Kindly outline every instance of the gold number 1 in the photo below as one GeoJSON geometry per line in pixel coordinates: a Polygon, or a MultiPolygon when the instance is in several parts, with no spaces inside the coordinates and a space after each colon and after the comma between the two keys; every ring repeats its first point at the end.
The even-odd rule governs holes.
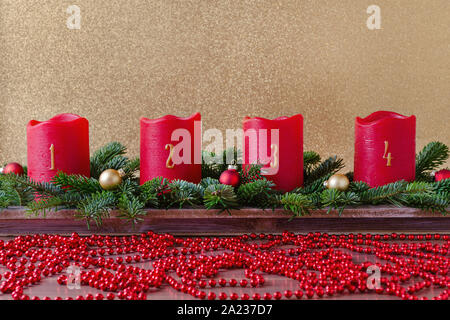
{"type": "Polygon", "coordinates": [[[51,154],[51,163],[50,170],[54,170],[55,168],[55,148],[53,144],[51,144],[50,149],[49,147],[51,154]]]}
{"type": "Polygon", "coordinates": [[[383,142],[385,143],[385,151],[383,157],[385,159],[387,159],[387,163],[386,166],[391,166],[391,161],[393,158],[390,152],[388,153],[389,144],[388,141],[383,142]]]}

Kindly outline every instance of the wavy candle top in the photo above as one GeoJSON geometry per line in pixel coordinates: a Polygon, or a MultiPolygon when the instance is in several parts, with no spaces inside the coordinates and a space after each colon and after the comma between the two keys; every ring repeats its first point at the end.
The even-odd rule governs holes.
{"type": "Polygon", "coordinates": [[[407,120],[413,121],[417,118],[413,115],[409,116],[405,116],[394,112],[386,111],[377,111],[364,118],[356,117],[356,122],[358,125],[365,126],[370,126],[387,121],[390,121],[407,120]]]}
{"type": "Polygon", "coordinates": [[[143,117],[140,119],[142,123],[151,124],[160,123],[158,122],[173,121],[177,120],[180,121],[200,121],[201,119],[201,114],[197,112],[197,113],[187,117],[180,117],[172,115],[166,115],[162,117],[154,119],[151,119],[143,117]]]}
{"type": "Polygon", "coordinates": [[[29,127],[38,127],[48,125],[65,125],[63,126],[71,125],[75,124],[79,122],[87,122],[89,121],[85,118],[75,114],[68,113],[64,113],[55,116],[50,119],[46,121],[41,121],[33,120],[29,121],[28,126],[29,127]]]}
{"type": "Polygon", "coordinates": [[[244,123],[250,120],[254,121],[271,122],[276,122],[288,120],[303,120],[303,116],[301,114],[297,114],[290,117],[286,116],[281,116],[273,119],[269,119],[260,117],[250,117],[246,116],[243,121],[244,123]]]}

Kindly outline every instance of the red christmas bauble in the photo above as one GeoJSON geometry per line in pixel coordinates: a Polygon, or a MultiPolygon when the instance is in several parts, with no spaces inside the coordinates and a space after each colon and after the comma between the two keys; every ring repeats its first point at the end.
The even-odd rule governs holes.
{"type": "Polygon", "coordinates": [[[24,172],[23,168],[19,163],[13,162],[8,164],[3,168],[3,173],[6,174],[13,173],[17,175],[21,175],[25,173],[24,172]]]}
{"type": "Polygon", "coordinates": [[[436,172],[435,175],[435,180],[438,181],[444,180],[450,178],[450,170],[446,169],[442,169],[442,170],[436,172]]]}
{"type": "Polygon", "coordinates": [[[235,187],[239,185],[240,181],[240,176],[238,172],[237,171],[235,166],[229,166],[229,169],[223,172],[220,176],[219,181],[221,184],[228,185],[235,187]]]}

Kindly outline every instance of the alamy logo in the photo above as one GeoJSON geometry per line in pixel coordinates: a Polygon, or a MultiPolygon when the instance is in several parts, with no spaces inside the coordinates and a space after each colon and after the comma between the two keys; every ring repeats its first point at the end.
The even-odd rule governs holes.
{"type": "Polygon", "coordinates": [[[81,29],[81,10],[79,6],[75,5],[71,5],[67,7],[66,12],[70,15],[67,20],[66,24],[68,29],[81,29]]]}
{"type": "Polygon", "coordinates": [[[81,271],[80,267],[77,266],[72,264],[67,268],[66,273],[68,274],[67,279],[67,288],[70,289],[80,289],[81,287],[81,271]]]}
{"type": "Polygon", "coordinates": [[[366,13],[371,14],[368,18],[366,23],[369,30],[372,30],[381,29],[381,10],[379,6],[375,5],[370,5],[367,9],[366,13]]]}
{"type": "Polygon", "coordinates": [[[368,267],[366,271],[369,276],[367,279],[367,288],[370,290],[372,290],[380,288],[381,286],[380,278],[381,276],[380,268],[376,265],[372,265],[368,267]]]}

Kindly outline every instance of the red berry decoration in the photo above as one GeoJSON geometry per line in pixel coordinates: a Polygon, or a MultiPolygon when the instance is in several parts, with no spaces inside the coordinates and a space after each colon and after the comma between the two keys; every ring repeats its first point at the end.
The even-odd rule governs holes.
{"type": "Polygon", "coordinates": [[[237,187],[239,185],[240,181],[240,176],[237,170],[237,166],[233,165],[229,165],[231,166],[228,166],[228,170],[224,171],[220,176],[219,181],[220,183],[225,185],[229,185],[233,187],[237,187]]]}
{"type": "Polygon", "coordinates": [[[446,169],[442,169],[442,170],[435,172],[435,181],[439,181],[444,180],[450,178],[450,170],[446,169]]]}
{"type": "Polygon", "coordinates": [[[18,163],[14,162],[8,164],[4,167],[2,172],[5,174],[8,174],[13,173],[17,175],[22,175],[24,174],[24,170],[22,166],[18,163]]]}

